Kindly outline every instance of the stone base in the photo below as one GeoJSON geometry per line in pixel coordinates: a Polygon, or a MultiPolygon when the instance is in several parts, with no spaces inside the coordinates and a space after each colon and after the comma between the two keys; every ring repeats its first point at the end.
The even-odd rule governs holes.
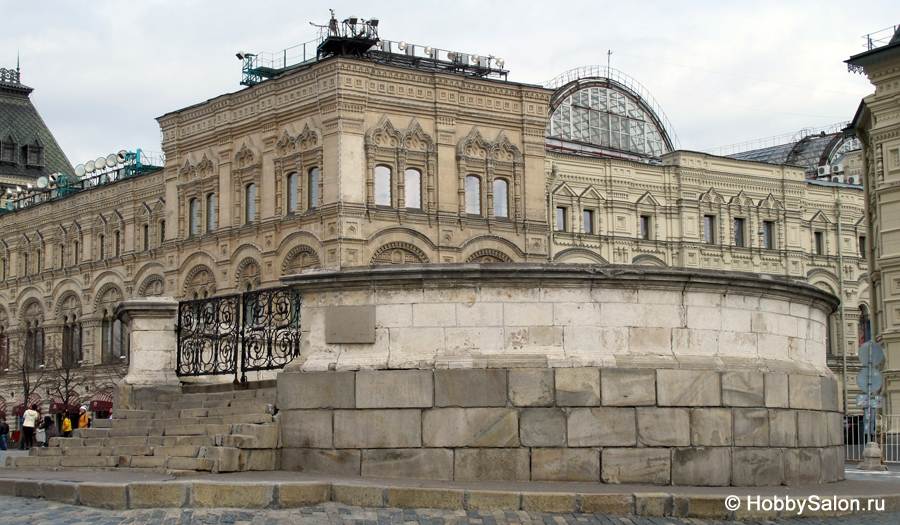
{"type": "Polygon", "coordinates": [[[283,469],[309,473],[466,481],[579,481],[700,486],[766,486],[832,482],[843,479],[842,422],[839,412],[823,410],[833,389],[831,377],[749,371],[621,369],[573,368],[426,370],[379,370],[335,372],[285,372],[278,375],[277,388],[283,439],[283,469]]]}

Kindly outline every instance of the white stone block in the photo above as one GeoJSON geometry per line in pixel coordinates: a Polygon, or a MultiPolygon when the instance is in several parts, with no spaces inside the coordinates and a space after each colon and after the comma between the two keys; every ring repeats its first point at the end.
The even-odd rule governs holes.
{"type": "Polygon", "coordinates": [[[598,329],[598,336],[600,343],[600,351],[604,354],[619,354],[624,355],[630,353],[630,338],[629,329],[625,327],[602,327],[598,329]]]}
{"type": "Polygon", "coordinates": [[[784,360],[788,360],[790,355],[789,350],[789,339],[787,336],[762,333],[757,335],[759,339],[758,348],[759,356],[765,359],[784,360]]]}
{"type": "Polygon", "coordinates": [[[723,295],[716,293],[692,292],[685,292],[684,297],[683,304],[689,306],[721,307],[723,303],[723,295]]]}
{"type": "Polygon", "coordinates": [[[395,305],[378,305],[376,308],[376,328],[388,328],[412,326],[413,319],[412,310],[412,305],[406,304],[399,304],[395,305]]]}
{"type": "Polygon", "coordinates": [[[398,290],[385,289],[385,290],[377,290],[375,300],[376,304],[419,304],[424,302],[424,293],[422,289],[398,290]]]}
{"type": "Polygon", "coordinates": [[[637,289],[623,288],[596,288],[591,291],[592,300],[598,304],[609,303],[638,303],[638,297],[637,289]]]}
{"type": "Polygon", "coordinates": [[[505,326],[549,326],[553,325],[553,303],[508,303],[503,305],[504,313],[504,322],[505,326]]]}
{"type": "Polygon", "coordinates": [[[593,301],[590,288],[579,286],[580,287],[562,288],[542,288],[540,295],[541,302],[549,302],[558,303],[563,302],[586,303],[592,303],[593,301]]]}
{"type": "Polygon", "coordinates": [[[390,328],[390,345],[392,352],[398,352],[406,354],[413,354],[435,352],[439,349],[443,349],[444,345],[444,328],[434,327],[423,328],[419,327],[409,327],[405,328],[390,328]]]}
{"type": "Polygon", "coordinates": [[[536,327],[508,327],[504,329],[504,340],[506,348],[516,349],[534,346],[563,346],[564,331],[563,327],[553,326],[538,326],[536,327]]]}
{"type": "Polygon", "coordinates": [[[673,351],[676,356],[698,355],[705,356],[712,356],[718,354],[718,336],[720,332],[716,330],[673,329],[672,342],[673,351]]]}
{"type": "Polygon", "coordinates": [[[790,304],[787,300],[781,299],[762,297],[764,298],[760,298],[760,310],[779,314],[790,315],[790,304]]]}
{"type": "Polygon", "coordinates": [[[566,355],[577,356],[588,355],[593,352],[607,351],[601,345],[599,332],[601,329],[597,327],[583,326],[566,326],[564,329],[564,347],[566,355]]]}
{"type": "Polygon", "coordinates": [[[540,290],[536,288],[496,287],[486,286],[481,289],[481,301],[488,302],[501,302],[505,303],[512,302],[537,302],[540,298],[540,290]]]}
{"type": "Polygon", "coordinates": [[[424,291],[424,297],[423,301],[427,303],[442,303],[446,302],[461,303],[476,303],[479,299],[479,293],[477,289],[473,287],[461,287],[457,288],[426,288],[424,291]]]}
{"type": "Polygon", "coordinates": [[[722,323],[723,329],[736,332],[751,332],[751,310],[732,308],[723,308],[722,315],[722,323]]]}
{"type": "Polygon", "coordinates": [[[459,327],[445,329],[445,341],[444,346],[448,349],[456,349],[477,350],[487,353],[502,353],[504,348],[503,339],[503,327],[459,327]]]}
{"type": "Polygon", "coordinates": [[[759,308],[759,302],[760,298],[758,297],[742,295],[725,295],[725,302],[724,306],[727,308],[743,309],[750,310],[755,310],[759,308]]]}
{"type": "Polygon", "coordinates": [[[754,358],[758,357],[758,335],[753,333],[741,332],[722,331],[719,335],[719,354],[723,356],[754,358]]]}
{"type": "Polygon", "coordinates": [[[503,309],[501,304],[480,302],[470,303],[456,303],[456,317],[458,326],[503,326],[503,309]]]}
{"type": "Polygon", "coordinates": [[[424,304],[413,304],[413,326],[422,327],[456,326],[456,305],[451,303],[426,303],[424,304]]]}
{"type": "Polygon", "coordinates": [[[695,306],[688,306],[686,309],[686,325],[688,329],[707,330],[722,330],[722,314],[721,309],[717,307],[695,306]]]}
{"type": "Polygon", "coordinates": [[[808,304],[796,303],[790,303],[790,315],[798,317],[805,319],[808,319],[810,315],[810,307],[808,304]]]}
{"type": "Polygon", "coordinates": [[[572,326],[595,326],[599,324],[599,304],[588,302],[575,303],[563,302],[558,302],[553,304],[553,311],[554,325],[567,327],[572,326]]]}
{"type": "Polygon", "coordinates": [[[638,299],[640,303],[647,304],[658,304],[671,305],[676,304],[681,305],[683,302],[683,295],[681,291],[650,289],[640,289],[638,293],[638,299]]]}
{"type": "Polygon", "coordinates": [[[796,338],[788,338],[789,344],[789,356],[791,360],[798,361],[806,361],[806,339],[796,338]]]}
{"type": "Polygon", "coordinates": [[[684,326],[683,317],[683,308],[680,304],[674,305],[652,304],[637,304],[623,303],[613,304],[601,303],[600,326],[641,327],[666,328],[679,328],[684,326]]]}
{"type": "Polygon", "coordinates": [[[673,355],[672,342],[672,329],[666,328],[641,328],[633,327],[629,329],[629,349],[631,355],[673,355]]]}

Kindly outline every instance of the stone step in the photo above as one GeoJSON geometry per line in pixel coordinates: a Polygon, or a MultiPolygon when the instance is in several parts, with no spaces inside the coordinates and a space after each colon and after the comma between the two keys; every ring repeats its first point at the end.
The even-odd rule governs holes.
{"type": "Polygon", "coordinates": [[[145,402],[140,405],[140,409],[136,410],[121,411],[122,414],[116,413],[116,418],[155,418],[161,412],[226,408],[266,406],[267,404],[276,405],[276,397],[267,395],[258,397],[233,399],[209,400],[201,402],[192,401],[145,402]]]}

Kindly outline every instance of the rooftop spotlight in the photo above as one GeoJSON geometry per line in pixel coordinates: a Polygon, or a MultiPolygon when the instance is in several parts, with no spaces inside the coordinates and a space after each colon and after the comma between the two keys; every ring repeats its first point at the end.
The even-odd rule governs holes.
{"type": "Polygon", "coordinates": [[[398,45],[398,49],[402,51],[405,51],[407,47],[407,43],[405,41],[401,41],[398,45]]]}
{"type": "Polygon", "coordinates": [[[240,60],[243,60],[249,56],[253,56],[252,54],[244,52],[245,51],[238,51],[240,52],[236,53],[236,57],[240,60]]]}
{"type": "Polygon", "coordinates": [[[352,15],[345,21],[351,25],[356,25],[358,20],[359,19],[355,16],[352,15]]]}
{"type": "Polygon", "coordinates": [[[470,56],[470,58],[473,64],[477,64],[481,58],[480,55],[475,54],[470,56]]]}
{"type": "Polygon", "coordinates": [[[503,68],[505,64],[505,60],[501,58],[497,58],[496,61],[497,66],[502,69],[503,68]]]}
{"type": "Polygon", "coordinates": [[[425,54],[431,57],[432,55],[433,57],[434,51],[433,47],[429,46],[426,46],[425,50],[425,54]]]}
{"type": "Polygon", "coordinates": [[[377,27],[379,23],[379,19],[377,18],[373,18],[368,21],[368,25],[372,26],[373,27],[377,27]]]}

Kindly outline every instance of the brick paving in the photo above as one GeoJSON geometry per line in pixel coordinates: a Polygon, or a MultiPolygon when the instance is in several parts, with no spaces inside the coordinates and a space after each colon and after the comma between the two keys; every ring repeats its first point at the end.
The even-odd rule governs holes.
{"type": "Polygon", "coordinates": [[[519,511],[495,511],[373,508],[354,507],[335,503],[328,503],[307,508],[283,510],[197,509],[186,508],[115,511],[61,504],[46,500],[0,496],[0,521],[4,525],[30,524],[97,525],[141,524],[184,525],[230,524],[239,525],[270,525],[283,524],[322,525],[581,525],[679,525],[740,524],[745,525],[778,523],[800,525],[894,525],[900,522],[900,513],[882,513],[821,519],[812,518],[766,521],[722,521],[681,518],[630,517],[587,514],[561,514],[519,511]]]}

